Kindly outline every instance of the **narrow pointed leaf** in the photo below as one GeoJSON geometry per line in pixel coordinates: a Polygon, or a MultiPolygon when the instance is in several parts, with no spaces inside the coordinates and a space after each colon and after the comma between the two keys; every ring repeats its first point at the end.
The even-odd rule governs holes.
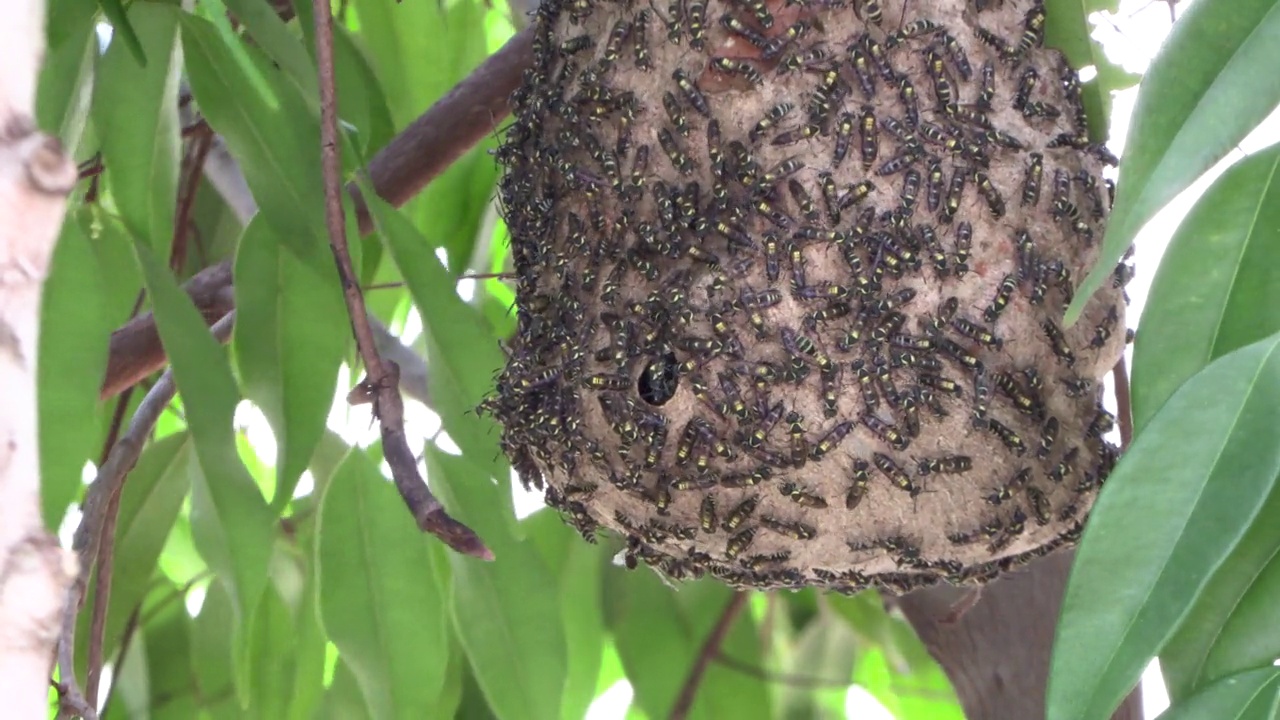
{"type": "Polygon", "coordinates": [[[185,13],[181,18],[182,41],[192,90],[208,122],[225,140],[238,162],[267,222],[300,258],[318,269],[322,261],[332,263],[327,248],[319,240],[324,234],[318,122],[293,86],[280,81],[278,69],[273,69],[253,48],[244,48],[264,74],[272,73],[274,78],[251,77],[212,22],[185,13]]]}
{"type": "Polygon", "coordinates": [[[1280,0],[1201,0],[1186,9],[1157,55],[1142,82],[1125,145],[1115,205],[1110,218],[1100,259],[1077,291],[1067,313],[1068,322],[1074,322],[1094,292],[1108,276],[1145,223],[1228,152],[1280,103],[1280,73],[1273,72],[1280,64],[1280,44],[1273,41],[1280,33],[1280,0]]]}
{"type": "Polygon", "coordinates": [[[1272,720],[1276,715],[1278,707],[1277,701],[1280,690],[1280,668],[1266,667],[1240,673],[1220,680],[1184,702],[1177,703],[1159,716],[1155,720],[1200,720],[1206,718],[1217,720],[1272,720]]]}
{"type": "Polygon", "coordinates": [[[192,667],[202,691],[209,701],[202,709],[211,720],[238,720],[244,716],[235,697],[232,644],[236,626],[236,614],[229,596],[221,584],[213,584],[209,588],[199,613],[195,619],[192,637],[192,667]]]}
{"type": "Polygon", "coordinates": [[[382,476],[366,453],[354,451],[348,455],[328,485],[321,508],[317,549],[321,611],[325,630],[355,676],[372,715],[376,719],[425,717],[443,686],[447,643],[444,601],[434,580],[427,543],[434,541],[418,530],[391,483],[382,476]]]}
{"type": "Polygon", "coordinates": [[[83,489],[81,475],[86,462],[101,450],[92,446],[96,437],[100,409],[98,398],[112,328],[103,310],[104,289],[98,274],[98,264],[91,246],[74,219],[63,223],[43,288],[37,354],[37,386],[42,514],[47,528],[57,529],[68,507],[83,489]]]}
{"type": "Polygon", "coordinates": [[[336,271],[331,263],[324,273],[303,264],[281,243],[273,230],[260,216],[255,216],[246,229],[234,267],[237,320],[234,334],[233,351],[247,397],[262,409],[272,428],[278,444],[276,488],[272,504],[279,512],[292,497],[296,485],[324,432],[338,370],[347,348],[348,325],[333,319],[343,318],[346,312],[336,271]]]}
{"type": "Polygon", "coordinates": [[[50,0],[46,28],[48,45],[41,69],[36,105],[37,124],[55,134],[71,157],[79,157],[77,152],[88,118],[99,43],[97,32],[97,7],[83,0],[50,0]]]}
{"type": "Polygon", "coordinates": [[[1223,173],[1196,203],[1174,235],[1157,269],[1134,349],[1132,394],[1135,429],[1139,432],[1180,385],[1214,359],[1280,330],[1280,314],[1261,310],[1280,307],[1280,144],[1250,157],[1223,173]]]}
{"type": "MultiPolygon", "coordinates": [[[[159,333],[169,357],[194,443],[199,469],[194,475],[191,522],[197,548],[231,593],[237,611],[239,652],[246,651],[250,618],[265,587],[275,518],[237,453],[232,419],[239,396],[222,347],[218,346],[188,296],[178,286],[164,265],[140,242],[134,248],[144,275],[159,333]]],[[[242,700],[246,700],[248,663],[237,663],[237,689],[242,700]]]]}
{"type": "Polygon", "coordinates": [[[124,45],[128,47],[135,61],[140,65],[146,65],[147,57],[142,43],[123,7],[122,0],[98,0],[98,4],[102,9],[104,15],[111,24],[113,33],[119,33],[124,45]]]}
{"type": "Polygon", "coordinates": [[[447,455],[431,444],[425,449],[429,481],[453,516],[477,532],[498,559],[491,564],[455,553],[447,554],[453,573],[451,608],[455,630],[468,657],[477,682],[495,715],[502,720],[542,720],[559,717],[566,679],[565,634],[561,624],[560,585],[548,571],[532,541],[518,542],[512,533],[510,518],[494,509],[504,507],[500,493],[511,494],[488,477],[485,472],[462,457],[447,455]]]}
{"type": "Polygon", "coordinates": [[[102,144],[102,158],[113,199],[127,227],[158,253],[166,252],[173,238],[181,145],[177,95],[182,66],[182,51],[177,39],[178,8],[154,3],[134,3],[128,16],[142,43],[148,60],[143,66],[124,43],[112,43],[102,59],[95,81],[92,116],[102,144]]]}
{"type": "Polygon", "coordinates": [[[223,0],[227,8],[242,24],[254,41],[285,73],[298,88],[301,96],[318,113],[318,100],[317,69],[300,40],[289,29],[271,4],[260,0],[223,0]]]}
{"type": "Polygon", "coordinates": [[[1110,477],[1091,514],[1069,582],[1053,654],[1048,695],[1048,720],[1106,717],[1140,677],[1150,658],[1159,652],[1213,576],[1257,517],[1280,472],[1280,445],[1274,442],[1275,428],[1280,427],[1280,336],[1274,336],[1218,359],[1177,391],[1133,444],[1110,477]]]}

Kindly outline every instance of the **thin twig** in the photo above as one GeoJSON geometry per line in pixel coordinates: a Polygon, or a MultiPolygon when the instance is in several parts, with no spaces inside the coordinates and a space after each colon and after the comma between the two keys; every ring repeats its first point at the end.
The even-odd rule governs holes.
{"type": "Polygon", "coordinates": [[[1127,372],[1126,360],[1123,353],[1113,369],[1117,409],[1118,422],[1121,439],[1121,449],[1126,450],[1130,447],[1133,437],[1134,430],[1132,414],[1130,387],[1127,372]]]}
{"type": "Polygon", "coordinates": [[[439,501],[430,491],[419,473],[404,430],[403,404],[398,385],[399,367],[382,359],[377,350],[363,299],[348,251],[342,201],[341,164],[333,57],[331,8],[328,0],[314,0],[316,59],[319,70],[321,151],[325,196],[325,215],[330,241],[358,349],[366,368],[367,378],[360,384],[374,399],[374,415],[379,419],[385,459],[390,466],[396,486],[421,529],[436,536],[456,551],[471,556],[491,560],[494,556],[472,530],[449,516],[439,501]]]}
{"type": "Polygon", "coordinates": [[[203,174],[203,166],[212,146],[214,135],[207,125],[195,141],[194,149],[189,156],[188,165],[188,173],[184,183],[175,217],[171,246],[170,267],[175,273],[181,273],[186,263],[188,245],[187,241],[191,214],[203,174]]]}
{"type": "MultiPolygon", "coordinates": [[[[90,572],[95,566],[102,544],[102,534],[110,511],[111,499],[119,494],[128,475],[135,465],[156,423],[176,394],[176,386],[172,371],[168,369],[148,392],[133,414],[126,432],[112,447],[105,461],[100,466],[96,478],[88,487],[82,509],[82,518],[74,536],[72,547],[78,556],[79,574],[68,595],[58,647],[58,655],[65,709],[73,707],[64,700],[77,692],[74,673],[74,656],[76,617],[88,585],[90,572]]],[[[236,316],[233,310],[212,326],[211,333],[219,342],[227,342],[236,316]]]]}
{"type": "MultiPolygon", "coordinates": [[[[415,120],[374,156],[369,165],[369,181],[378,196],[397,207],[405,204],[470,148],[484,138],[509,114],[508,97],[518,85],[523,71],[532,64],[532,29],[526,29],[517,34],[415,120]]],[[[115,332],[111,337],[109,362],[100,397],[110,398],[163,367],[167,360],[150,314],[143,315],[115,332]]],[[[222,303],[218,291],[232,285],[231,264],[228,259],[193,276],[185,287],[210,325],[223,316],[232,305],[230,292],[222,303]]],[[[373,224],[362,202],[355,203],[361,233],[371,232],[373,224]]],[[[352,184],[347,191],[357,194],[352,184]]]]}
{"type": "Polygon", "coordinates": [[[669,716],[669,720],[683,720],[688,714],[691,708],[699,686],[708,666],[714,657],[718,655],[721,647],[734,621],[745,607],[749,596],[746,592],[737,591],[729,600],[716,623],[702,645],[687,676],[669,716]]]}

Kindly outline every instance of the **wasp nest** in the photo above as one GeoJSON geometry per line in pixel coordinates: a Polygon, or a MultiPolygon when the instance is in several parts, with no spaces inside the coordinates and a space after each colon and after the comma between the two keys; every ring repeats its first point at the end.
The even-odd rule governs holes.
{"type": "Polygon", "coordinates": [[[518,331],[496,394],[485,405],[504,425],[503,445],[521,475],[589,539],[602,527],[627,536],[629,561],[643,560],[676,578],[710,573],[735,586],[859,588],[873,584],[899,591],[936,581],[982,582],[1014,564],[1073,541],[1117,450],[1102,439],[1113,419],[1100,405],[1101,379],[1125,343],[1120,282],[1098,294],[1074,328],[1059,324],[1074,285],[1096,258],[1110,202],[1101,167],[1114,159],[1088,142],[1077,76],[1058,52],[1041,49],[1046,10],[1039,1],[993,3],[880,1],[677,0],[664,12],[650,3],[602,0],[544,0],[536,16],[535,63],[513,101],[516,118],[498,155],[508,169],[500,189],[518,277],[518,331]]]}

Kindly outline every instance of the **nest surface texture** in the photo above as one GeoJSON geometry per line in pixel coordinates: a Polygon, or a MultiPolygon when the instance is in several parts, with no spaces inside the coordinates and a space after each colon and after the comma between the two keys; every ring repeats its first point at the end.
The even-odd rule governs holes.
{"type": "Polygon", "coordinates": [[[1059,52],[1042,48],[1045,12],[1039,2],[932,2],[857,0],[852,3],[680,0],[664,8],[646,1],[544,0],[535,18],[535,63],[514,99],[515,119],[498,154],[507,169],[500,191],[516,269],[518,328],[497,392],[484,405],[504,426],[503,445],[519,473],[590,540],[603,527],[626,536],[629,556],[677,578],[711,574],[736,587],[820,587],[849,592],[874,584],[898,592],[936,582],[975,583],[1073,541],[1117,453],[1103,438],[1113,419],[1100,405],[1101,382],[1124,348],[1123,267],[1069,330],[1060,321],[1075,286],[1097,257],[1111,199],[1101,168],[1113,158],[1088,142],[1079,80],[1059,52]]]}

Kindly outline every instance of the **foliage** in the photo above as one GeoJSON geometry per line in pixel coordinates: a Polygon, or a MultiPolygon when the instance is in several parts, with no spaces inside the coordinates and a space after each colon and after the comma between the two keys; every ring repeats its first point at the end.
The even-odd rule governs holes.
{"type": "MultiPolygon", "coordinates": [[[[516,519],[510,475],[490,421],[472,412],[502,360],[500,341],[512,330],[510,289],[498,280],[458,282],[462,273],[501,271],[507,263],[504,229],[494,222],[492,140],[471,150],[402,210],[371,202],[376,234],[353,246],[359,277],[369,290],[371,312],[399,328],[412,307],[421,315],[433,404],[444,431],[420,445],[429,482],[451,513],[478,531],[499,558],[491,564],[452,554],[417,529],[381,470],[380,444],[361,443],[332,401],[355,355],[323,224],[317,97],[310,2],[297,3],[298,20],[285,23],[261,0],[203,1],[186,13],[176,3],[50,0],[49,50],[40,84],[39,117],[93,172],[76,193],[47,285],[40,355],[41,449],[45,520],[55,528],[84,491],[79,475],[137,409],[138,394],[97,400],[109,333],[140,309],[154,312],[181,394],[150,439],[121,496],[102,650],[115,669],[108,713],[136,717],[420,717],[581,718],[592,701],[625,677],[634,689],[632,717],[666,717],[705,638],[731,598],[717,583],[692,582],[673,592],[649,571],[627,572],[611,563],[615,543],[586,544],[547,509],[516,519]],[[180,99],[189,101],[237,159],[261,212],[243,228],[220,193],[183,182],[199,133],[183,133],[180,99]],[[179,284],[197,269],[233,260],[238,316],[230,351],[216,345],[179,284]],[[275,443],[246,442],[247,403],[261,411],[275,443]],[[96,32],[110,26],[115,40],[100,53],[96,32]]],[[[1272,582],[1280,581],[1276,433],[1280,403],[1280,289],[1279,146],[1242,161],[1219,178],[1182,224],[1159,268],[1134,352],[1133,413],[1139,434],[1103,492],[1084,538],[1063,611],[1050,690],[1049,718],[1103,718],[1159,654],[1175,703],[1167,717],[1269,717],[1276,697],[1280,633],[1272,582]]],[[[900,719],[962,717],[952,690],[905,622],[870,592],[849,598],[802,593],[752,597],[702,681],[691,717],[842,717],[847,686],[858,683],[900,719]]],[[[1093,285],[1104,281],[1143,223],[1219,159],[1278,102],[1280,0],[1200,0],[1188,10],[1143,83],[1122,166],[1115,214],[1093,285]]],[[[444,3],[355,0],[341,5],[336,52],[347,178],[513,32],[508,10],[475,0],[444,3]]],[[[1052,0],[1048,42],[1100,72],[1086,93],[1093,119],[1105,118],[1111,92],[1132,83],[1088,39],[1086,16],[1115,2],[1052,0]]],[[[88,602],[77,632],[77,665],[83,678],[89,635],[88,602]]]]}

